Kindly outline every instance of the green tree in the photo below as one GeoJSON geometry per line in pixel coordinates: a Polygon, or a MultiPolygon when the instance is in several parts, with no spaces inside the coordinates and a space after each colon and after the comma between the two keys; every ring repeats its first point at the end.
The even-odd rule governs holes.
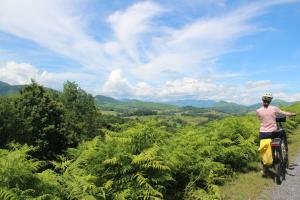
{"type": "Polygon", "coordinates": [[[19,138],[21,134],[23,131],[23,127],[24,121],[20,118],[19,113],[15,106],[15,97],[9,97],[1,96],[0,99],[0,148],[5,148],[6,145],[10,142],[19,138]]]}
{"type": "Polygon", "coordinates": [[[98,129],[99,125],[97,124],[97,120],[100,114],[95,103],[92,95],[88,94],[77,85],[76,83],[67,81],[64,85],[64,90],[61,96],[61,99],[66,109],[65,117],[66,121],[67,132],[68,142],[69,145],[75,147],[79,142],[84,140],[93,138],[100,133],[98,129]]]}
{"type": "Polygon", "coordinates": [[[24,127],[24,132],[22,136],[17,141],[21,143],[26,143],[34,146],[39,148],[35,153],[35,156],[42,159],[53,159],[58,154],[62,152],[66,147],[66,139],[64,135],[65,130],[64,127],[63,114],[64,116],[63,104],[51,98],[49,94],[43,87],[39,85],[33,80],[32,83],[26,86],[21,90],[20,94],[20,98],[18,99],[16,104],[21,116],[25,120],[24,127]]]}

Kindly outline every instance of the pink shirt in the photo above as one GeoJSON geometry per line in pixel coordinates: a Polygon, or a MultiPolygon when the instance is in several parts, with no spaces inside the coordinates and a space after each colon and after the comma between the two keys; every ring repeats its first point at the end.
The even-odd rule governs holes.
{"type": "Polygon", "coordinates": [[[276,116],[278,115],[282,115],[287,116],[291,115],[291,113],[283,111],[281,111],[278,107],[272,106],[268,106],[267,108],[263,107],[260,108],[256,110],[256,112],[259,118],[261,123],[260,128],[260,132],[273,132],[277,130],[276,120],[276,116]]]}

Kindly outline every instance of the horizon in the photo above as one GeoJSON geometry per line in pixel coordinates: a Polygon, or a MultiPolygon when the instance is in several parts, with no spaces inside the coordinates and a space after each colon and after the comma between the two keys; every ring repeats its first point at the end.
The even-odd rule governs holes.
{"type": "MultiPolygon", "coordinates": [[[[250,104],[246,104],[229,101],[223,100],[205,99],[185,99],[167,100],[158,100],[144,99],[126,98],[120,98],[107,95],[98,94],[94,95],[90,93],[86,92],[91,95],[95,98],[98,96],[101,96],[111,98],[118,101],[138,101],[152,103],[160,103],[172,105],[176,105],[171,103],[173,103],[183,101],[212,101],[215,103],[225,102],[228,103],[234,103],[238,105],[242,105],[247,107],[252,106],[259,104],[261,104],[261,101],[252,103],[250,104]]],[[[300,101],[286,101],[281,99],[275,98],[271,103],[272,105],[272,102],[283,101],[287,103],[296,103],[300,101]]],[[[12,85],[8,83],[4,82],[0,80],[0,83],[8,84],[11,86],[23,86],[28,84],[18,85],[12,85]]],[[[62,92],[62,90],[57,90],[53,88],[49,88],[60,92],[62,92]]],[[[190,106],[195,107],[195,106],[191,105],[187,105],[185,106],[190,106]]],[[[203,107],[198,107],[200,108],[205,108],[203,107]]],[[[45,87],[44,85],[41,86],[45,87]]],[[[79,87],[81,86],[79,85],[78,85],[79,87]]],[[[179,107],[181,107],[180,105],[179,107]]],[[[196,106],[197,107],[199,106],[196,106]]]]}
{"type": "Polygon", "coordinates": [[[78,0],[29,1],[1,0],[0,7],[0,81],[15,85],[28,84],[32,78],[44,86],[61,91],[64,82],[68,80],[76,82],[82,88],[94,96],[99,94],[119,99],[123,98],[157,102],[183,100],[208,100],[232,102],[244,105],[250,105],[260,102],[261,94],[271,91],[276,99],[294,102],[300,100],[299,80],[300,60],[300,0],[250,1],[228,1],[224,0],[194,1],[179,0],[171,1],[135,1],[131,0],[102,2],[78,0]]]}

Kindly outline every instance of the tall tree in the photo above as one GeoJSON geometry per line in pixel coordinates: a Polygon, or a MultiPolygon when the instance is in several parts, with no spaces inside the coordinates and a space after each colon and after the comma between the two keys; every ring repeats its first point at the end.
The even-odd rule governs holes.
{"type": "Polygon", "coordinates": [[[64,114],[63,104],[51,98],[49,94],[43,87],[39,85],[34,81],[29,85],[25,86],[20,93],[20,97],[17,102],[17,106],[22,117],[25,121],[24,128],[25,130],[22,138],[18,139],[20,143],[25,143],[36,146],[39,148],[35,156],[42,159],[52,159],[59,153],[66,148],[66,139],[64,135],[65,130],[64,126],[64,122],[63,118],[64,114]]]}
{"type": "Polygon", "coordinates": [[[24,121],[19,115],[19,113],[15,106],[15,103],[16,97],[11,97],[13,96],[8,97],[4,96],[0,96],[0,148],[5,148],[7,144],[19,138],[22,133],[24,129],[24,121]]]}
{"type": "Polygon", "coordinates": [[[74,82],[67,81],[64,85],[64,90],[61,96],[62,101],[66,109],[66,121],[68,140],[69,145],[75,146],[81,141],[92,138],[97,135],[99,135],[97,120],[100,113],[97,108],[96,104],[92,95],[88,94],[83,90],[74,82]]]}

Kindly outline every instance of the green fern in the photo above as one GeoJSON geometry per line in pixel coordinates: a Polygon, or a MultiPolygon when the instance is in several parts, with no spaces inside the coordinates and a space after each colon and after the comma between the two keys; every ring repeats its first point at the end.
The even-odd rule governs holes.
{"type": "Polygon", "coordinates": [[[16,200],[16,195],[10,190],[6,188],[0,188],[0,199],[3,200],[16,200]]]}

